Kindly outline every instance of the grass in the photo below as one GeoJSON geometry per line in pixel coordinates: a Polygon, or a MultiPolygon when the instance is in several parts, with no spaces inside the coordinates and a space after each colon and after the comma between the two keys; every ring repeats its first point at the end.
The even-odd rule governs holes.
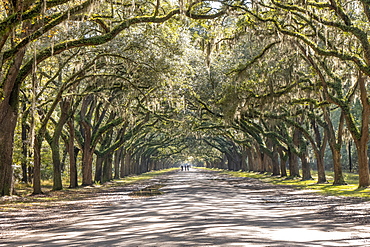
{"type": "Polygon", "coordinates": [[[52,191],[52,180],[42,181],[42,186],[44,194],[31,196],[32,192],[32,185],[26,184],[16,184],[15,187],[17,194],[16,196],[6,197],[0,198],[0,212],[8,207],[12,207],[16,205],[24,207],[28,207],[37,205],[41,203],[45,205],[50,202],[61,201],[69,201],[92,197],[96,195],[97,193],[108,190],[113,190],[117,187],[138,183],[142,181],[151,179],[159,175],[161,175],[177,169],[178,168],[171,168],[158,171],[154,171],[145,173],[140,175],[134,175],[123,178],[118,180],[114,180],[103,184],[95,184],[92,186],[72,188],[66,188],[62,190],[58,191],[52,191]]]}
{"type": "Polygon", "coordinates": [[[330,171],[326,171],[326,177],[329,183],[325,184],[317,184],[317,172],[312,170],[312,176],[315,180],[307,180],[303,181],[299,178],[290,178],[271,176],[271,173],[263,173],[236,171],[230,171],[219,169],[210,169],[212,170],[216,170],[223,174],[230,175],[236,177],[248,177],[255,178],[268,183],[279,185],[288,185],[293,186],[299,189],[307,190],[311,190],[325,195],[332,196],[342,196],[359,197],[366,198],[370,199],[370,188],[358,188],[358,174],[348,173],[343,173],[347,185],[332,185],[334,178],[333,179],[334,173],[330,171]]]}

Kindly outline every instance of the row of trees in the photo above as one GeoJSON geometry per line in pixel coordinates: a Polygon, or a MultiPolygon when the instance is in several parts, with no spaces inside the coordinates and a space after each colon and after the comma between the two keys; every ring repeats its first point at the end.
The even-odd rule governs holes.
{"type": "Polygon", "coordinates": [[[309,160],[314,157],[319,176],[318,182],[326,182],[324,158],[329,149],[335,175],[334,184],[345,184],[342,169],[343,144],[350,140],[354,142],[358,159],[359,187],[366,187],[370,184],[367,152],[369,132],[369,110],[368,83],[370,54],[367,33],[369,22],[369,4],[365,1],[344,2],[335,0],[318,1],[188,1],[171,2],[153,1],[94,1],[51,0],[47,1],[4,1],[1,14],[0,33],[1,37],[0,164],[0,195],[11,194],[14,162],[21,165],[23,182],[33,180],[34,193],[42,193],[41,186],[42,169],[49,160],[53,165],[54,190],[62,189],[62,173],[68,166],[70,186],[75,188],[81,171],[81,184],[88,185],[127,175],[170,166],[191,156],[210,167],[214,166],[236,170],[252,170],[285,176],[287,162],[290,176],[301,176],[299,168],[301,163],[303,179],[311,179],[309,160]]]}
{"type": "Polygon", "coordinates": [[[202,100],[206,114],[212,116],[212,121],[204,122],[200,129],[218,129],[221,124],[226,131],[204,141],[224,154],[215,166],[223,166],[224,159],[228,160],[228,168],[271,172],[275,175],[286,175],[285,165],[288,160],[290,176],[299,176],[298,161],[300,161],[304,179],[311,179],[308,162],[309,155],[315,157],[318,173],[318,183],[326,182],[324,158],[326,147],[330,149],[335,176],[333,184],[345,184],[342,172],[341,158],[344,140],[354,142],[358,158],[359,187],[369,186],[368,144],[369,130],[369,100],[368,91],[369,61],[368,54],[369,44],[367,31],[369,26],[369,3],[365,1],[344,2],[332,0],[323,2],[309,1],[270,1],[239,2],[226,3],[234,12],[234,18],[226,24],[234,29],[229,36],[217,37],[211,42],[216,50],[220,40],[229,40],[221,52],[214,54],[214,59],[218,62],[223,59],[236,62],[228,65],[225,72],[227,83],[221,83],[217,98],[213,101],[205,95],[202,100]],[[244,162],[245,156],[249,162],[249,166],[244,162]],[[226,47],[228,42],[233,48],[226,47]]]}
{"type": "Polygon", "coordinates": [[[94,182],[103,182],[111,179],[114,164],[114,177],[166,167],[171,159],[171,153],[176,153],[184,147],[173,145],[181,140],[168,140],[167,136],[155,129],[168,122],[169,114],[178,102],[171,102],[166,99],[175,100],[170,91],[174,76],[173,65],[181,53],[181,37],[174,31],[182,19],[176,16],[187,16],[193,19],[212,19],[224,14],[223,10],[212,12],[202,1],[185,5],[181,3],[163,3],[159,1],[123,1],[119,2],[90,0],[82,1],[67,0],[47,1],[3,1],[0,28],[1,69],[0,134],[0,195],[10,195],[13,177],[13,161],[22,164],[23,182],[29,181],[32,176],[34,194],[42,193],[41,186],[42,164],[47,157],[42,151],[48,143],[53,165],[54,190],[62,189],[62,170],[65,160],[69,160],[70,186],[75,188],[79,169],[82,176],[82,185],[90,185],[94,182]],[[171,22],[167,25],[159,25],[167,21],[171,22]]]}

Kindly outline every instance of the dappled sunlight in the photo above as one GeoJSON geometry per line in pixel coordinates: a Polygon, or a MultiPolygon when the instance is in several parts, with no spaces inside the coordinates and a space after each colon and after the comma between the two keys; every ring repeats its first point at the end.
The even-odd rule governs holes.
{"type": "MultiPolygon", "coordinates": [[[[158,196],[137,198],[123,197],[118,198],[108,194],[107,198],[111,199],[73,214],[67,211],[63,212],[64,217],[60,225],[44,229],[40,227],[31,232],[28,236],[23,234],[0,245],[1,246],[21,245],[26,246],[153,246],[261,246],[363,246],[370,237],[370,228],[368,224],[361,225],[343,218],[333,218],[333,214],[329,214],[334,206],[345,212],[352,203],[333,197],[329,199],[315,194],[276,187],[253,180],[222,177],[213,172],[192,169],[191,171],[173,173],[161,189],[164,193],[158,196]]],[[[365,210],[369,205],[361,202],[357,203],[365,210]]]]}

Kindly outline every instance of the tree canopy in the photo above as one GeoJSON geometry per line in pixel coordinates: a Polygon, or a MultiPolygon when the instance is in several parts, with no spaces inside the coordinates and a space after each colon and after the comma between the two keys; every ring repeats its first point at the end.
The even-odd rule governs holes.
{"type": "Polygon", "coordinates": [[[370,4],[366,1],[274,1],[166,1],[136,0],[132,1],[60,0],[18,1],[2,1],[0,16],[0,188],[2,196],[11,194],[14,181],[32,182],[35,194],[42,193],[41,179],[53,178],[53,190],[63,189],[63,178],[67,178],[70,187],[103,183],[112,179],[185,163],[235,170],[249,170],[312,180],[311,169],[318,170],[318,183],[326,183],[325,169],[333,169],[335,175],[334,184],[346,184],[341,170],[356,168],[359,174],[359,187],[365,187],[370,185],[368,158],[369,126],[370,105],[369,101],[370,45],[367,32],[370,19],[370,4]],[[346,151],[346,145],[354,142],[356,149],[346,151]]]}

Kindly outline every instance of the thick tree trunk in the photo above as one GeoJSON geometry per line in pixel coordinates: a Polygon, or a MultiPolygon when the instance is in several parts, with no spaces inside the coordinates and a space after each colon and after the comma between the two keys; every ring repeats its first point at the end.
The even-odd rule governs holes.
{"type": "Polygon", "coordinates": [[[103,176],[103,168],[104,156],[102,156],[98,155],[96,159],[95,170],[95,182],[98,182],[103,183],[102,174],[103,176]]]}
{"type": "Polygon", "coordinates": [[[365,144],[364,140],[358,141],[355,140],[358,156],[359,174],[359,187],[368,187],[370,184],[369,167],[368,162],[367,145],[367,141],[365,144]]]}
{"type": "Polygon", "coordinates": [[[287,157],[283,156],[285,155],[281,156],[280,154],[281,165],[280,163],[280,167],[281,171],[280,169],[281,175],[283,177],[287,177],[287,172],[286,167],[287,161],[287,157]]]}
{"type": "Polygon", "coordinates": [[[12,191],[13,167],[12,169],[13,159],[13,153],[14,135],[18,114],[20,84],[16,82],[19,70],[25,53],[25,49],[21,49],[16,55],[13,63],[10,67],[1,88],[3,92],[3,97],[0,103],[0,196],[11,195],[12,191]]]}
{"type": "Polygon", "coordinates": [[[340,149],[339,151],[337,147],[334,147],[332,150],[333,161],[334,165],[333,164],[334,172],[334,180],[333,185],[346,185],[347,183],[345,182],[342,170],[342,167],[340,159],[341,159],[341,154],[340,149]]]}
{"type": "Polygon", "coordinates": [[[253,150],[250,146],[247,150],[247,163],[248,171],[255,171],[255,166],[254,166],[255,164],[254,159],[253,150]]]}
{"type": "Polygon", "coordinates": [[[112,163],[113,159],[112,158],[112,154],[110,153],[106,155],[105,154],[103,165],[103,173],[102,182],[104,183],[112,180],[112,163]]]}
{"type": "Polygon", "coordinates": [[[289,153],[289,167],[290,177],[300,177],[299,169],[298,164],[298,156],[292,152],[290,150],[289,153]]]}
{"type": "Polygon", "coordinates": [[[302,166],[302,180],[311,180],[313,179],[311,174],[311,170],[310,166],[308,162],[306,153],[304,153],[299,157],[301,158],[302,166]]]}
{"type": "Polygon", "coordinates": [[[263,171],[266,172],[272,173],[272,161],[271,157],[267,154],[265,152],[263,155],[263,171]]]}
{"type": "Polygon", "coordinates": [[[317,183],[326,183],[328,182],[326,178],[325,170],[324,159],[323,155],[320,154],[320,155],[316,157],[317,166],[318,172],[318,179],[317,183]]]}
{"type": "MultiPolygon", "coordinates": [[[[359,166],[359,187],[368,187],[370,184],[370,178],[369,169],[367,148],[369,137],[369,127],[370,105],[367,93],[367,84],[365,80],[369,78],[364,78],[360,72],[359,74],[359,79],[358,79],[360,91],[360,97],[362,105],[362,120],[361,127],[359,135],[356,135],[354,130],[350,130],[352,135],[357,149],[359,166]]],[[[349,119],[346,120],[349,122],[349,119]]]]}
{"type": "Polygon", "coordinates": [[[121,176],[122,178],[129,175],[131,171],[130,170],[132,160],[131,162],[131,156],[130,152],[126,151],[123,164],[123,170],[122,168],[123,173],[121,175],[123,176],[121,176]]]}
{"type": "Polygon", "coordinates": [[[92,151],[89,145],[86,146],[84,146],[82,156],[82,186],[89,186],[93,184],[92,175],[92,171],[93,153],[93,149],[92,151]]]}
{"type": "Polygon", "coordinates": [[[5,110],[0,104],[0,112],[7,111],[4,115],[5,119],[0,119],[1,128],[0,129],[0,195],[3,196],[7,195],[11,195],[12,190],[11,185],[12,187],[13,168],[12,165],[13,143],[13,139],[16,122],[16,112],[12,112],[10,107],[5,110]]]}
{"type": "Polygon", "coordinates": [[[70,108],[70,101],[68,100],[64,100],[60,101],[61,115],[57,124],[55,128],[54,132],[50,146],[51,146],[52,153],[53,167],[53,190],[61,190],[63,189],[62,180],[62,166],[60,158],[60,137],[62,133],[63,129],[63,127],[66,123],[68,120],[68,112],[70,108]]]}
{"type": "Polygon", "coordinates": [[[255,146],[254,144],[254,148],[253,152],[254,151],[253,155],[254,159],[255,167],[256,168],[255,171],[260,172],[264,172],[262,153],[261,153],[259,148],[257,143],[255,146]]]}
{"type": "Polygon", "coordinates": [[[56,140],[51,143],[51,148],[53,164],[53,190],[62,190],[63,188],[62,184],[61,169],[61,165],[59,149],[59,140],[56,140]]]}
{"type": "Polygon", "coordinates": [[[92,143],[91,129],[90,125],[86,122],[82,120],[81,125],[83,126],[84,132],[84,141],[82,151],[82,186],[89,186],[93,184],[92,175],[92,169],[93,155],[94,151],[91,147],[92,143]]]}

